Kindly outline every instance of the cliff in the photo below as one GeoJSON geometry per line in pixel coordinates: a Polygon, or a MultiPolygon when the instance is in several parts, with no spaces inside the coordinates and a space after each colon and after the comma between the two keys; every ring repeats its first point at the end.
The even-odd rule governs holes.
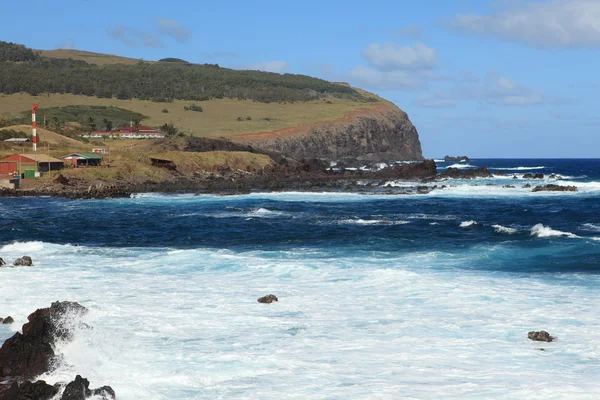
{"type": "Polygon", "coordinates": [[[354,158],[367,161],[386,161],[423,160],[421,146],[417,131],[405,112],[388,103],[377,103],[368,107],[348,112],[341,118],[334,121],[300,125],[296,127],[267,132],[242,135],[237,135],[231,139],[238,142],[250,144],[263,148],[278,151],[287,156],[297,159],[303,159],[318,158],[333,161],[345,158],[354,158]]]}

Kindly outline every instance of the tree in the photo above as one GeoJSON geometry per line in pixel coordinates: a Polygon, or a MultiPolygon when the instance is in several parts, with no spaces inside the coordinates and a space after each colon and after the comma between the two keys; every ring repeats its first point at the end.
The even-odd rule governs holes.
{"type": "Polygon", "coordinates": [[[106,132],[111,132],[113,127],[113,125],[112,121],[111,121],[106,118],[103,121],[103,123],[106,129],[106,132]]]}
{"type": "Polygon", "coordinates": [[[87,121],[88,129],[91,133],[92,132],[96,130],[96,124],[94,118],[90,116],[87,121]]]}
{"type": "Polygon", "coordinates": [[[133,120],[133,127],[135,128],[135,132],[137,135],[140,131],[141,124],[141,120],[137,119],[133,120]]]}
{"type": "Polygon", "coordinates": [[[161,125],[161,130],[169,136],[176,136],[179,132],[178,130],[173,123],[174,122],[171,122],[162,126],[161,125]]]}

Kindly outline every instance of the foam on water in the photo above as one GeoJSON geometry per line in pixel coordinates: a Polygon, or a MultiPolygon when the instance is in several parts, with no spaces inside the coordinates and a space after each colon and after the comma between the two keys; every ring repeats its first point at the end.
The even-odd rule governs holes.
{"type": "Polygon", "coordinates": [[[573,233],[555,230],[548,226],[544,226],[543,224],[537,224],[531,228],[531,235],[536,236],[541,238],[558,237],[562,236],[572,238],[581,238],[573,233]]]}
{"type": "Polygon", "coordinates": [[[461,163],[457,164],[453,164],[449,166],[445,167],[446,168],[466,169],[469,168],[476,168],[473,165],[465,163],[461,163]]]}
{"type": "MultiPolygon", "coordinates": [[[[59,344],[59,351],[65,355],[65,363],[44,378],[50,383],[72,379],[76,372],[90,379],[92,386],[112,385],[120,399],[288,398],[317,399],[327,398],[380,399],[411,398],[531,398],[540,396],[562,398],[597,398],[600,394],[600,340],[596,334],[600,327],[595,304],[600,303],[599,276],[591,275],[578,283],[576,276],[567,286],[550,279],[464,271],[458,275],[455,269],[487,259],[489,251],[513,253],[512,248],[473,248],[453,255],[436,251],[414,252],[393,256],[384,254],[358,255],[337,251],[293,249],[283,252],[237,252],[202,249],[179,250],[124,248],[100,248],[43,244],[35,258],[44,261],[34,268],[0,269],[0,278],[8,293],[2,309],[16,318],[12,331],[25,322],[28,313],[57,299],[77,300],[91,310],[82,320],[94,328],[78,332],[73,342],[59,344]],[[527,340],[527,331],[545,329],[559,338],[553,343],[537,343],[527,340]],[[256,303],[257,296],[275,292],[281,301],[270,306],[256,303]]],[[[23,247],[5,248],[6,256],[20,256],[23,247]]]]}
{"type": "Polygon", "coordinates": [[[518,232],[518,230],[514,228],[507,227],[500,225],[496,224],[491,226],[495,229],[495,231],[499,233],[514,234],[518,232]]]}
{"type": "Polygon", "coordinates": [[[501,167],[489,168],[494,170],[513,171],[521,171],[534,170],[538,170],[548,168],[544,166],[535,166],[531,167],[525,166],[520,166],[518,167],[513,167],[503,168],[501,167]]]}
{"type": "Polygon", "coordinates": [[[345,219],[338,222],[341,224],[368,225],[402,225],[409,224],[411,221],[396,220],[382,219],[372,219],[368,220],[362,219],[345,219]]]}
{"type": "Polygon", "coordinates": [[[469,221],[464,221],[460,223],[459,227],[463,228],[472,227],[478,224],[476,223],[478,222],[471,220],[469,221]]]}

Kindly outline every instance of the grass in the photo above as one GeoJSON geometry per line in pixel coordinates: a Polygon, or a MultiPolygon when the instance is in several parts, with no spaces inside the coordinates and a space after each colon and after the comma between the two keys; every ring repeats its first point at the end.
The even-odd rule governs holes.
{"type": "Polygon", "coordinates": [[[155,103],[150,101],[105,99],[67,94],[56,94],[33,96],[26,94],[14,94],[12,95],[0,95],[0,119],[12,116],[17,117],[30,108],[32,103],[38,104],[43,108],[77,105],[116,107],[148,116],[142,123],[152,126],[158,126],[172,122],[183,132],[194,136],[209,137],[232,136],[242,134],[272,131],[297,126],[303,124],[335,120],[344,116],[346,112],[368,107],[373,104],[382,103],[391,104],[372,94],[367,94],[374,98],[374,102],[362,102],[338,99],[326,99],[332,103],[327,105],[325,99],[291,104],[268,103],[260,103],[249,100],[219,99],[195,102],[203,108],[203,112],[185,111],[183,106],[189,106],[190,101],[176,100],[171,103],[155,103]],[[161,112],[166,108],[168,113],[161,112]]]}
{"type": "Polygon", "coordinates": [[[40,55],[51,58],[55,58],[66,59],[70,58],[76,60],[80,60],[88,62],[90,64],[104,65],[113,64],[123,64],[132,65],[136,64],[141,60],[111,55],[91,52],[87,51],[64,49],[58,49],[56,50],[35,50],[40,53],[40,55]]]}
{"type": "MultiPolygon", "coordinates": [[[[74,147],[78,148],[83,147],[87,147],[83,142],[70,138],[42,128],[38,127],[37,129],[38,141],[40,143],[47,143],[54,147],[74,147]]],[[[15,125],[1,128],[0,130],[13,130],[25,133],[32,137],[32,129],[31,125],[15,125]]]]}

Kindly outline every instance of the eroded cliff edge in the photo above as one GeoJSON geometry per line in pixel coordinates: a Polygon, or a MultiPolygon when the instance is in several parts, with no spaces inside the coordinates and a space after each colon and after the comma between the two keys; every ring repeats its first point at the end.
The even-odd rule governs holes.
{"type": "Polygon", "coordinates": [[[315,124],[307,124],[275,131],[234,136],[231,140],[250,144],[267,149],[278,151],[287,156],[297,159],[319,158],[330,161],[334,161],[346,158],[354,158],[367,161],[390,161],[423,160],[421,145],[417,131],[406,113],[390,103],[377,103],[345,114],[344,117],[331,122],[323,122],[315,124]]]}

